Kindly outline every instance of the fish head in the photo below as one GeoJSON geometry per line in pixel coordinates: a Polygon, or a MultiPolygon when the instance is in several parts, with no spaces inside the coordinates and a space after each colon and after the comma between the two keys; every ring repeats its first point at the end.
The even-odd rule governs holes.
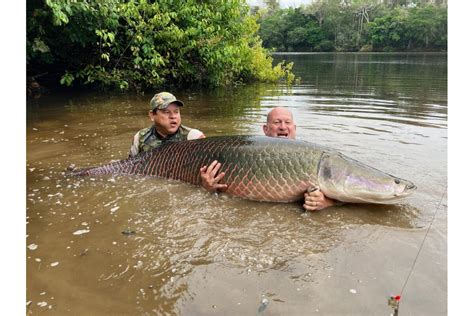
{"type": "Polygon", "coordinates": [[[410,181],[394,176],[364,164],[358,161],[345,156],[339,153],[324,153],[320,162],[318,173],[318,179],[321,189],[327,196],[340,201],[360,203],[392,203],[413,193],[416,189],[416,185],[410,181]]]}

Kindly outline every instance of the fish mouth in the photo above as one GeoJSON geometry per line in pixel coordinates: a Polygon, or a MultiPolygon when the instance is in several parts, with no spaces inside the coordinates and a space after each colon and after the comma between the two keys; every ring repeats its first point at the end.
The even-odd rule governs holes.
{"type": "Polygon", "coordinates": [[[417,189],[417,186],[416,185],[412,183],[408,183],[405,187],[404,192],[408,192],[413,191],[417,189]]]}
{"type": "Polygon", "coordinates": [[[395,197],[402,197],[410,194],[417,189],[417,187],[416,185],[412,183],[407,183],[403,191],[401,193],[395,194],[395,197]]]}

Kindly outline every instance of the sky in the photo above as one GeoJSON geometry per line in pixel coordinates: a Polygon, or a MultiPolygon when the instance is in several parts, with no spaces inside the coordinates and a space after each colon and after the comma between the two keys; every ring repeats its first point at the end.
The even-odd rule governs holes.
{"type": "MultiPolygon", "coordinates": [[[[287,8],[291,6],[292,7],[297,7],[303,4],[306,5],[311,3],[313,1],[311,0],[279,0],[280,6],[282,8],[287,8]]],[[[247,0],[247,3],[252,6],[263,6],[264,1],[262,0],[247,0]]]]}

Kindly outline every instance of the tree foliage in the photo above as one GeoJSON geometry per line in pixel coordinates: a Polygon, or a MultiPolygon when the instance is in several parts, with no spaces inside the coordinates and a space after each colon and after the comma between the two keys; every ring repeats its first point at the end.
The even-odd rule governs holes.
{"type": "Polygon", "coordinates": [[[360,51],[364,50],[387,51],[426,50],[447,50],[447,8],[444,1],[438,1],[440,5],[432,5],[432,1],[422,0],[409,1],[405,0],[388,0],[384,1],[372,0],[318,0],[305,7],[267,10],[261,8],[259,22],[261,26],[259,31],[264,47],[279,51],[360,51]]]}
{"type": "Polygon", "coordinates": [[[184,86],[196,84],[208,86],[221,86],[252,81],[276,81],[282,79],[292,82],[294,77],[291,71],[292,65],[283,63],[273,66],[271,57],[263,47],[257,33],[258,27],[255,16],[248,14],[248,7],[243,0],[218,1],[192,0],[181,1],[111,0],[80,1],[70,0],[27,0],[27,69],[30,75],[46,72],[65,85],[82,84],[140,90],[168,85],[184,86]]]}

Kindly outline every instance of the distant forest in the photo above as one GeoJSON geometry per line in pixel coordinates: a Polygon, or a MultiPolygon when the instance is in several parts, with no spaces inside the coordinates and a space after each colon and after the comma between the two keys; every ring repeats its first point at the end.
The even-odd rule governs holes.
{"type": "Polygon", "coordinates": [[[262,40],[263,47],[274,51],[289,52],[313,51],[317,52],[342,51],[352,52],[357,51],[447,51],[447,0],[315,0],[309,5],[293,8],[280,8],[278,0],[266,0],[263,7],[252,7],[251,12],[257,16],[257,22],[261,25],[258,34],[262,40]]]}

